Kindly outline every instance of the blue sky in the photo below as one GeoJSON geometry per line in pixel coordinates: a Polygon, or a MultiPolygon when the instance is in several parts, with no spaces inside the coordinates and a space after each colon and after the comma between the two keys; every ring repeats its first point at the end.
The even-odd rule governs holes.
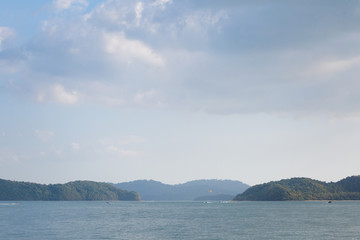
{"type": "Polygon", "coordinates": [[[149,1],[117,0],[70,0],[36,1],[15,0],[0,2],[0,178],[48,183],[57,183],[83,179],[112,182],[120,182],[138,179],[153,179],[168,183],[179,183],[196,179],[232,179],[254,184],[285,178],[302,176],[327,181],[336,181],[346,176],[358,174],[360,150],[357,145],[360,128],[360,83],[358,79],[360,66],[360,4],[356,1],[228,1],[153,0],[149,1]]]}

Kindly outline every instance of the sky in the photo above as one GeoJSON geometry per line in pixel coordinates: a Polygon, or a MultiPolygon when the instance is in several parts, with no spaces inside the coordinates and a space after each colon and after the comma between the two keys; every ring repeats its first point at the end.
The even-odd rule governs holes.
{"type": "Polygon", "coordinates": [[[337,181],[345,177],[360,174],[359,148],[360,124],[360,1],[306,0],[297,1],[209,0],[36,0],[0,0],[0,178],[41,183],[63,183],[76,180],[88,180],[117,183],[139,179],[152,179],[166,183],[175,184],[197,179],[227,179],[238,180],[251,185],[293,177],[308,177],[324,181],[337,181]]]}

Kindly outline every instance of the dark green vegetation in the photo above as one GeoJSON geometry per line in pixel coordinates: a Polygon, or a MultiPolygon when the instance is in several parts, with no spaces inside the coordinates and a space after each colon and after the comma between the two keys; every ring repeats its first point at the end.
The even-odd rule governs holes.
{"type": "Polygon", "coordinates": [[[248,189],[243,193],[236,196],[234,200],[239,201],[249,200],[250,201],[277,201],[300,200],[360,200],[360,176],[353,176],[346,178],[334,183],[334,182],[327,183],[307,178],[294,178],[266,183],[254,186],[248,189]]]}
{"type": "Polygon", "coordinates": [[[98,200],[111,200],[134,201],[140,200],[139,195],[135,192],[130,192],[118,189],[110,184],[88,181],[76,181],[63,184],[53,184],[47,185],[24,182],[12,181],[0,179],[0,201],[30,201],[45,200],[79,201],[98,200]]]}
{"type": "Polygon", "coordinates": [[[239,181],[225,180],[197,180],[175,185],[164,184],[160,182],[151,180],[138,180],[136,181],[114,184],[117,188],[128,190],[132,190],[138,192],[141,196],[143,200],[149,200],[162,201],[171,200],[175,201],[184,200],[221,200],[230,200],[237,194],[246,190],[249,186],[239,181]]]}

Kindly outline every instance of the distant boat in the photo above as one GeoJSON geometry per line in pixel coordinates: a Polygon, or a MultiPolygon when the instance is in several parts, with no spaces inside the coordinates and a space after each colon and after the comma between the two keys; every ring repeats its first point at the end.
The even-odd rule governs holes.
{"type": "Polygon", "coordinates": [[[331,199],[329,202],[328,200],[328,203],[332,203],[331,199]]]}

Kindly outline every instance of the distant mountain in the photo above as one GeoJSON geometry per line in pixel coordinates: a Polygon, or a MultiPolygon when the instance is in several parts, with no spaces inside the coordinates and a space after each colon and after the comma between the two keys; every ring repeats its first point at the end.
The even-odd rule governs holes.
{"type": "Polygon", "coordinates": [[[208,201],[217,196],[221,200],[229,200],[229,195],[234,197],[237,193],[245,191],[249,186],[239,181],[225,180],[197,180],[175,185],[164,184],[160,182],[152,180],[136,180],[136,181],[113,184],[117,187],[121,189],[138,192],[143,200],[165,201],[170,200],[176,201],[177,200],[193,200],[199,197],[205,198],[209,197],[208,201]],[[227,199],[221,199],[220,195],[226,198],[227,199]]]}
{"type": "Polygon", "coordinates": [[[0,201],[16,201],[59,200],[65,201],[68,200],[72,201],[87,200],[112,200],[135,201],[140,200],[139,195],[135,192],[131,192],[118,189],[110,184],[88,181],[76,181],[63,184],[52,184],[48,185],[25,182],[12,181],[0,179],[0,201]]]}
{"type": "Polygon", "coordinates": [[[299,200],[360,200],[360,176],[351,176],[334,183],[328,183],[315,180],[308,178],[294,178],[271,182],[253,186],[241,194],[237,195],[233,200],[241,201],[245,200],[254,201],[276,201],[299,200]]]}

